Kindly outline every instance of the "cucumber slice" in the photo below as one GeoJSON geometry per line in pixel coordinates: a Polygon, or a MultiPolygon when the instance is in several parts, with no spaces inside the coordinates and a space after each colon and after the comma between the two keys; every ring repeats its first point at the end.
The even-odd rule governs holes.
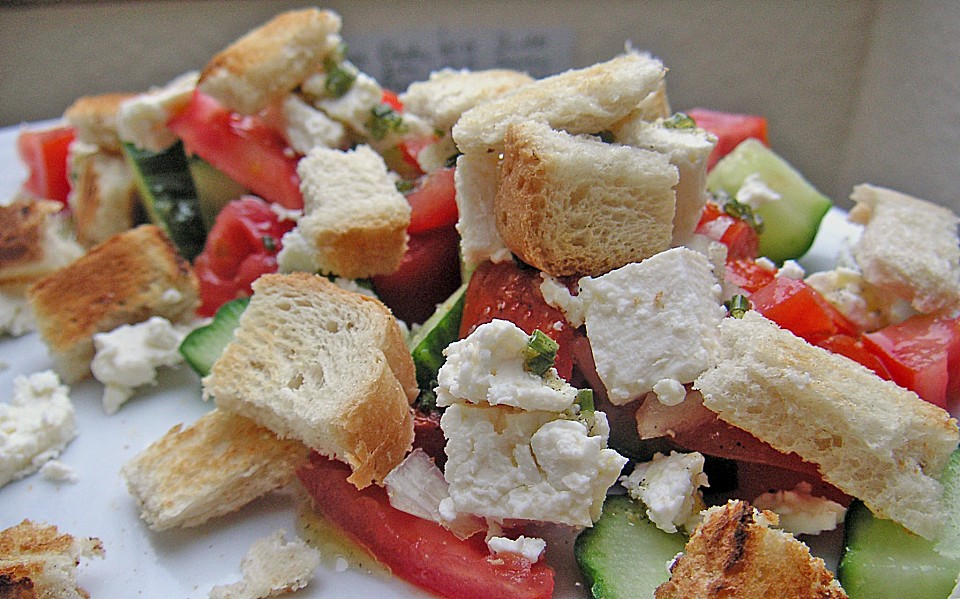
{"type": "Polygon", "coordinates": [[[845,549],[839,565],[838,580],[851,599],[902,599],[907,597],[944,598],[949,596],[960,572],[960,560],[943,557],[934,550],[934,543],[912,533],[893,521],[877,518],[859,501],[855,501],[848,510],[845,520],[845,549]]]}
{"type": "Polygon", "coordinates": [[[599,599],[653,597],[655,589],[669,579],[668,563],[684,549],[687,539],[682,533],[667,533],[657,528],[647,517],[643,505],[624,495],[609,497],[605,500],[601,517],[593,526],[580,533],[575,542],[574,553],[581,571],[590,586],[592,597],[599,599]]]}
{"type": "Polygon", "coordinates": [[[233,180],[224,173],[200,157],[193,155],[188,158],[188,164],[193,180],[199,202],[200,213],[205,226],[209,231],[213,226],[216,216],[227,203],[238,198],[249,192],[246,188],[233,180]]]}
{"type": "Polygon", "coordinates": [[[812,245],[822,219],[832,205],[831,200],[816,189],[794,168],[761,142],[755,139],[748,139],[741,143],[730,153],[718,161],[707,177],[707,188],[713,192],[722,191],[734,198],[747,176],[758,173],[765,184],[780,195],[782,199],[762,205],[756,212],[763,220],[764,226],[760,238],[759,253],[778,263],[801,257],[812,245]]]}
{"type": "Polygon", "coordinates": [[[192,261],[203,249],[206,237],[206,229],[200,215],[199,203],[181,141],[163,151],[155,152],[140,149],[126,142],[123,149],[132,170],[142,202],[152,222],[164,230],[184,257],[192,261]]]}
{"type": "Polygon", "coordinates": [[[934,547],[937,552],[946,557],[954,559],[960,559],[960,449],[956,449],[951,455],[941,475],[940,481],[944,488],[944,506],[946,516],[943,523],[942,532],[934,547]]]}
{"type": "Polygon", "coordinates": [[[450,297],[437,307],[435,313],[428,318],[408,342],[416,369],[416,375],[420,393],[415,404],[421,411],[428,412],[436,409],[436,391],[438,371],[445,361],[443,350],[459,337],[459,330],[465,298],[466,283],[453,293],[450,297]]]}
{"type": "Polygon", "coordinates": [[[233,333],[239,322],[240,317],[249,302],[249,297],[235,299],[226,303],[218,309],[212,321],[208,324],[194,330],[187,335],[181,343],[179,351],[189,365],[202,377],[207,375],[225,347],[233,337],[233,333]]]}

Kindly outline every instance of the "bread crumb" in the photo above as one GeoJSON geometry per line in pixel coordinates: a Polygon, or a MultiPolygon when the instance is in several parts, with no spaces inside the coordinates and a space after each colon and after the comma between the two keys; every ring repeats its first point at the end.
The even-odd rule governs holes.
{"type": "Polygon", "coordinates": [[[219,585],[212,588],[209,595],[210,599],[255,599],[277,596],[303,588],[308,584],[320,562],[320,554],[318,550],[308,545],[301,539],[286,540],[286,530],[280,529],[270,535],[255,541],[241,561],[242,580],[229,585],[219,585]]]}

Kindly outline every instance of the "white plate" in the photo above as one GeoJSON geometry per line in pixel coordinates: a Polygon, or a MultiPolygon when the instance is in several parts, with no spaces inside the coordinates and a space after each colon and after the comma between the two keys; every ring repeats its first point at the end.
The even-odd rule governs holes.
{"type": "MultiPolygon", "coordinates": [[[[81,567],[80,582],[94,598],[131,596],[152,597],[207,597],[210,587],[240,580],[239,561],[252,542],[282,527],[292,536],[297,527],[297,503],[288,493],[271,494],[234,514],[193,529],[153,533],[144,526],[118,472],[123,464],[177,423],[190,423],[212,407],[200,400],[200,381],[186,366],[173,370],[161,370],[160,385],[138,392],[116,415],[107,416],[100,405],[101,386],[93,380],[74,386],[70,394],[76,409],[79,434],[59,459],[78,473],[76,483],[53,483],[35,474],[0,488],[0,530],[27,518],[54,524],[69,534],[100,537],[106,549],[105,559],[86,560],[81,567]]],[[[313,582],[295,597],[424,597],[428,596],[405,583],[368,570],[353,562],[344,572],[333,566],[333,556],[327,555],[313,582]]],[[[36,333],[19,338],[0,338],[0,360],[10,365],[0,371],[0,401],[11,400],[14,376],[49,369],[52,364],[36,333]]],[[[557,597],[587,597],[573,561],[570,535],[560,535],[548,544],[548,559],[557,570],[557,597]]],[[[833,262],[842,238],[851,230],[840,211],[829,213],[815,246],[803,263],[822,269],[833,262]]],[[[18,128],[0,129],[0,202],[9,199],[19,187],[26,174],[14,151],[18,128]]]]}

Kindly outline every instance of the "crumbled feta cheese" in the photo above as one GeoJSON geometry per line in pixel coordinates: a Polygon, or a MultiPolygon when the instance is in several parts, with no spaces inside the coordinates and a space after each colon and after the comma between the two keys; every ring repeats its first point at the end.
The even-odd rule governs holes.
{"type": "Polygon", "coordinates": [[[279,221],[292,221],[296,222],[303,214],[303,210],[299,209],[289,209],[276,202],[271,202],[269,205],[270,210],[278,217],[279,221]]]}
{"type": "Polygon", "coordinates": [[[0,293],[0,336],[8,335],[15,336],[20,336],[32,331],[36,330],[36,321],[25,297],[17,297],[0,293]]]}
{"type": "Polygon", "coordinates": [[[509,553],[519,555],[525,558],[531,563],[536,563],[544,551],[546,546],[546,541],[542,539],[533,537],[526,537],[521,535],[515,540],[500,536],[495,536],[488,539],[487,544],[492,554],[509,553]]]}
{"type": "Polygon", "coordinates": [[[776,271],[778,270],[775,263],[767,257],[761,256],[755,260],[755,264],[761,268],[770,271],[776,271]]]}
{"type": "Polygon", "coordinates": [[[698,522],[700,511],[704,506],[699,486],[709,486],[707,478],[703,471],[704,457],[696,452],[685,454],[673,452],[668,456],[657,453],[650,462],[639,464],[629,476],[621,477],[621,482],[631,496],[647,505],[647,515],[658,528],[670,533],[676,532],[679,526],[691,531],[698,522]]]}
{"type": "Polygon", "coordinates": [[[542,376],[524,369],[524,353],[530,337],[512,322],[498,319],[480,326],[465,339],[452,343],[443,351],[447,359],[438,372],[437,406],[448,406],[458,402],[510,406],[528,410],[546,410],[556,412],[568,410],[575,403],[578,390],[559,378],[553,368],[542,376]]]}
{"type": "Polygon", "coordinates": [[[173,115],[189,103],[199,77],[197,72],[189,72],[176,78],[165,86],[134,97],[121,103],[118,114],[118,133],[121,140],[132,143],[139,148],[156,152],[162,151],[177,141],[179,137],[168,128],[167,123],[173,115]]]}
{"type": "Polygon", "coordinates": [[[786,260],[780,268],[776,271],[775,277],[781,277],[798,280],[803,279],[806,274],[802,266],[794,260],[786,260]]]}
{"type": "Polygon", "coordinates": [[[781,195],[773,190],[764,182],[759,173],[753,173],[746,177],[736,195],[736,200],[741,203],[748,206],[755,211],[765,204],[781,200],[781,195]]]}
{"type": "Polygon", "coordinates": [[[675,406],[682,402],[686,396],[686,390],[682,384],[674,379],[662,379],[653,385],[653,391],[660,403],[669,406],[675,406]]]}
{"type": "Polygon", "coordinates": [[[41,477],[49,481],[59,483],[72,483],[78,481],[77,471],[58,460],[54,459],[45,463],[39,470],[41,477]]]}
{"type": "Polygon", "coordinates": [[[166,319],[155,316],[146,321],[132,325],[123,325],[109,332],[93,335],[96,353],[90,367],[95,378],[105,385],[103,397],[103,408],[109,414],[113,414],[131,397],[136,387],[155,383],[157,369],[162,366],[174,366],[184,359],[177,349],[187,333],[186,328],[174,326],[166,319]]]}
{"type": "Polygon", "coordinates": [[[69,388],[61,384],[57,375],[52,371],[47,370],[27,376],[17,376],[14,380],[14,393],[10,403],[0,403],[0,486],[35,472],[47,461],[56,458],[77,434],[74,409],[69,397],[69,388]]]}
{"type": "Polygon", "coordinates": [[[671,379],[688,384],[713,364],[719,347],[719,324],[725,315],[717,280],[707,259],[701,254],[683,247],[663,251],[639,263],[632,263],[596,278],[586,277],[580,280],[580,295],[585,305],[585,323],[599,377],[605,386],[612,404],[621,405],[646,394],[661,379],[671,379]]]}
{"type": "Polygon", "coordinates": [[[282,112],[284,118],[286,137],[292,148],[305,155],[314,147],[319,146],[336,148],[344,146],[348,138],[344,125],[311,106],[292,93],[283,101],[282,112]]]}
{"type": "Polygon", "coordinates": [[[752,503],[758,510],[768,510],[779,515],[779,528],[794,534],[804,534],[815,535],[825,531],[833,530],[843,521],[846,510],[843,506],[826,498],[811,495],[812,485],[802,480],[792,491],[780,491],[764,493],[757,497],[752,503]]]}
{"type": "Polygon", "coordinates": [[[544,272],[540,272],[541,280],[540,291],[547,304],[562,311],[568,323],[575,328],[582,325],[584,320],[583,313],[583,303],[577,296],[573,296],[567,287],[554,277],[544,272]]]}
{"type": "Polygon", "coordinates": [[[551,522],[576,526],[589,526],[599,517],[606,491],[617,479],[626,459],[606,446],[609,430],[605,414],[595,411],[593,426],[546,411],[520,411],[503,407],[475,406],[456,403],[446,409],[441,419],[441,426],[447,439],[445,473],[452,505],[441,506],[444,512],[467,513],[498,520],[517,519],[551,522]]]}
{"type": "MultiPolygon", "coordinates": [[[[384,92],[375,79],[363,73],[358,73],[357,77],[353,84],[345,94],[339,97],[322,96],[315,102],[315,106],[332,118],[346,125],[355,131],[367,135],[367,123],[371,116],[371,110],[380,104],[384,92]]],[[[310,78],[304,84],[304,90],[313,95],[325,95],[323,88],[326,78],[321,74],[310,78]],[[315,93],[320,90],[320,94],[315,93]]]]}
{"type": "Polygon", "coordinates": [[[873,331],[893,323],[900,322],[914,313],[908,302],[889,293],[884,292],[866,282],[859,271],[844,267],[838,267],[832,270],[814,273],[805,279],[806,283],[822,294],[824,298],[861,329],[867,331],[873,331]]]}

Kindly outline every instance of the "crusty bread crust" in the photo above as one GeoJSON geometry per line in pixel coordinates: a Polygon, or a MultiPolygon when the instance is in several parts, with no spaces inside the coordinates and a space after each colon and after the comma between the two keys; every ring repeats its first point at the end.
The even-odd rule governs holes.
{"type": "Polygon", "coordinates": [[[644,54],[628,52],[609,61],[581,69],[575,69],[522,86],[504,96],[480,104],[464,113],[453,128],[454,138],[461,152],[498,152],[502,150],[503,140],[510,125],[531,121],[543,123],[576,134],[596,134],[628,114],[660,86],[666,70],[660,61],[644,54]]]}
{"type": "Polygon", "coordinates": [[[60,233],[60,214],[62,207],[60,203],[44,200],[20,199],[10,204],[0,206],[0,289],[22,289],[27,285],[53,272],[79,257],[84,250],[60,233]]]}
{"type": "Polygon", "coordinates": [[[507,69],[494,69],[478,71],[444,69],[430,73],[428,80],[412,83],[400,98],[406,111],[423,117],[434,127],[444,131],[450,131],[463,112],[486,100],[500,96],[524,84],[530,83],[535,80],[525,73],[507,69]]]}
{"type": "Polygon", "coordinates": [[[76,143],[71,149],[71,169],[74,179],[69,198],[77,239],[84,247],[91,247],[106,240],[113,235],[131,228],[134,224],[139,199],[134,178],[122,155],[117,155],[100,152],[75,151],[76,143]]]}
{"type": "Polygon", "coordinates": [[[725,598],[750,599],[840,599],[848,597],[826,567],[822,559],[811,556],[809,548],[789,534],[768,527],[778,522],[778,515],[767,511],[759,512],[744,501],[731,501],[726,504],[709,509],[686,545],[684,551],[671,567],[671,579],[655,590],[656,599],[725,598]]]}
{"type": "Polygon", "coordinates": [[[949,209],[893,190],[866,184],[855,186],[850,198],[857,203],[850,213],[850,220],[866,225],[863,234],[853,248],[853,256],[862,270],[864,279],[872,285],[908,300],[918,311],[926,313],[960,307],[960,239],[958,235],[958,217],[949,209]]]}
{"type": "Polygon", "coordinates": [[[74,382],[89,374],[89,365],[94,353],[93,334],[112,330],[122,324],[133,324],[158,315],[175,322],[192,316],[198,304],[198,282],[190,266],[160,229],[153,225],[143,225],[112,237],[69,265],[36,282],[28,291],[29,303],[37,319],[40,334],[54,358],[57,370],[65,382],[74,382]]]}
{"type": "Polygon", "coordinates": [[[508,248],[525,262],[553,276],[580,275],[598,276],[632,262],[638,262],[670,247],[676,201],[674,187],[678,181],[677,169],[665,155],[646,150],[604,143],[595,138],[577,137],[532,122],[509,126],[507,130],[494,207],[497,232],[508,248]]]}
{"type": "Polygon", "coordinates": [[[297,441],[279,439],[275,434],[245,417],[221,410],[214,410],[187,427],[177,425],[126,464],[121,471],[130,492],[141,508],[141,516],[153,530],[196,526],[208,520],[237,510],[257,498],[292,481],[297,467],[307,458],[307,448],[297,441]]]}
{"type": "Polygon", "coordinates": [[[20,524],[0,531],[0,598],[56,598],[60,599],[89,598],[88,593],[77,585],[77,567],[81,557],[104,557],[104,550],[101,541],[95,537],[79,538],[60,533],[56,526],[37,523],[25,519],[20,524]]]}
{"type": "Polygon", "coordinates": [[[118,117],[120,104],[136,95],[129,93],[110,93],[101,95],[81,97],[65,110],[64,117],[68,123],[76,128],[78,139],[83,142],[95,145],[107,152],[118,153],[123,149],[118,132],[118,117]]]}
{"type": "Polygon", "coordinates": [[[342,289],[322,276],[303,273],[265,275],[253,283],[254,293],[234,336],[203,382],[205,396],[214,396],[219,407],[245,415],[282,436],[298,439],[322,454],[342,460],[354,469],[349,480],[359,488],[380,480],[401,461],[413,444],[413,420],[409,403],[418,393],[413,363],[399,326],[389,310],[376,299],[342,289]]]}
{"type": "Polygon", "coordinates": [[[281,13],[265,24],[251,31],[214,56],[201,73],[198,85],[200,90],[212,96],[228,108],[244,114],[254,114],[293,90],[310,75],[321,69],[323,58],[339,43],[340,17],[332,11],[311,8],[281,13]]]}
{"type": "Polygon", "coordinates": [[[717,413],[722,420],[747,431],[783,453],[793,452],[817,465],[824,479],[849,495],[860,498],[878,516],[896,521],[925,538],[935,538],[940,527],[942,486],[937,479],[960,438],[956,422],[947,412],[919,398],[916,394],[884,380],[852,360],[811,345],[751,310],[742,319],[726,318],[721,325],[721,353],[717,365],[703,373],[693,384],[703,395],[705,406],[717,413]]]}

